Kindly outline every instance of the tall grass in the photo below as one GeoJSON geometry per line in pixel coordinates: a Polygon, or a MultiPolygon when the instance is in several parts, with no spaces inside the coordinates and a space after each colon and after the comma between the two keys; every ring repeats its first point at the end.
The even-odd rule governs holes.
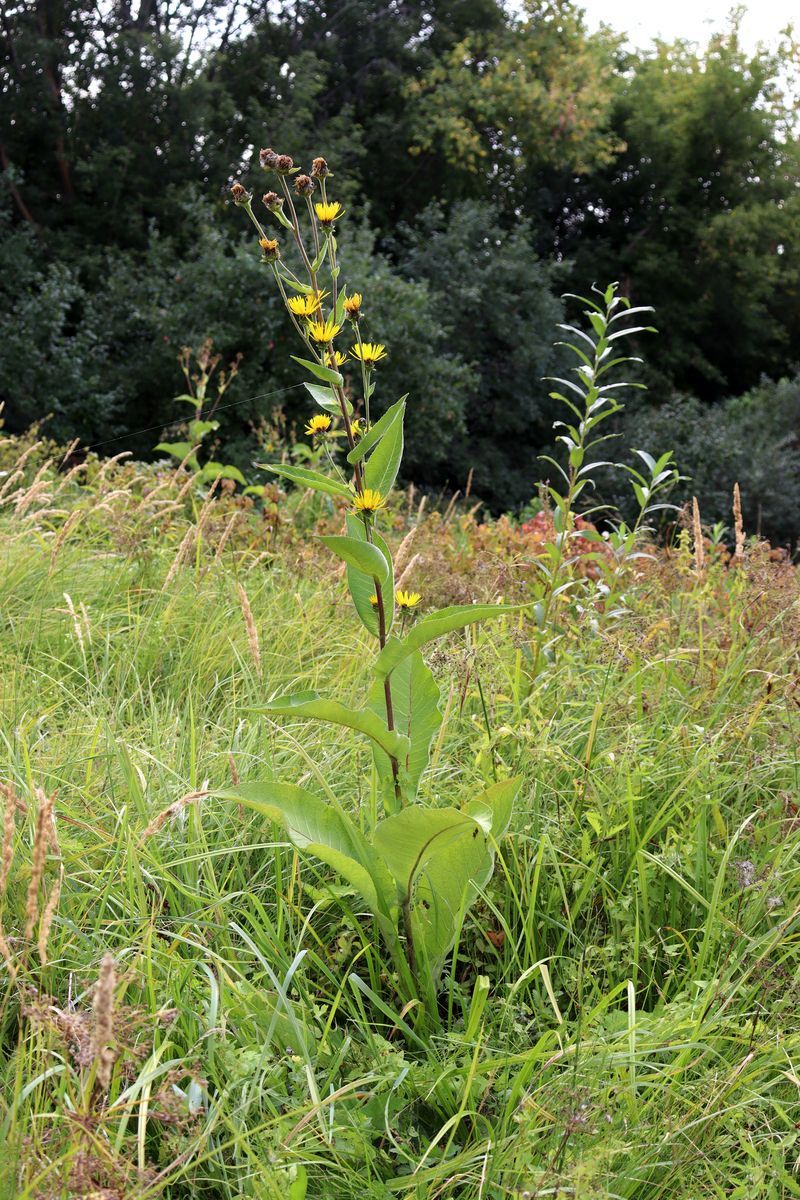
{"type": "MultiPolygon", "coordinates": [[[[463,925],[440,995],[441,1032],[423,1036],[387,996],[382,948],[353,895],[298,856],[262,818],[205,796],[207,785],[273,775],[335,797],[366,820],[378,804],[363,745],[329,729],[241,715],[275,690],[315,688],[349,701],[362,683],[363,656],[338,637],[329,580],[300,571],[291,534],[276,542],[248,513],[217,555],[230,515],[207,510],[177,476],[146,508],[155,478],[121,466],[87,491],[72,483],[32,519],[0,507],[0,773],[11,841],[0,918],[6,962],[0,969],[0,1179],[8,1197],[326,1197],[499,1199],[510,1196],[773,1198],[798,1196],[800,1097],[797,679],[798,588],[794,572],[750,548],[735,570],[709,556],[699,579],[688,546],[639,569],[629,618],[611,627],[571,617],[557,668],[528,681],[523,618],[453,638],[432,660],[448,696],[446,735],[422,786],[432,803],[489,783],[499,760],[525,779],[492,884],[463,925]],[[44,850],[32,933],[26,938],[42,798],[53,797],[54,831],[44,850]]],[[[504,596],[531,588],[529,570],[471,518],[430,517],[413,538],[422,590],[503,585],[504,596]],[[476,540],[503,571],[454,579],[476,540]]],[[[414,521],[412,504],[398,514],[397,543],[414,521]]]]}

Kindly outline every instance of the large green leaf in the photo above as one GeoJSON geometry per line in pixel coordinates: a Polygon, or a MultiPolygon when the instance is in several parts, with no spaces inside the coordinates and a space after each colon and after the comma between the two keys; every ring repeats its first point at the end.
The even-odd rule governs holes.
{"type": "MultiPolygon", "coordinates": [[[[347,571],[348,585],[357,614],[366,628],[375,636],[379,636],[379,623],[376,606],[372,605],[371,598],[375,593],[374,577],[348,564],[347,571]]],[[[373,543],[383,554],[389,566],[389,577],[382,590],[385,618],[385,632],[387,636],[391,629],[394,617],[394,597],[393,566],[391,553],[386,543],[377,530],[373,529],[371,534],[373,543]]],[[[366,543],[366,534],[363,520],[353,514],[348,514],[346,520],[347,535],[366,543]]]]}
{"type": "Polygon", "coordinates": [[[432,856],[418,876],[412,907],[412,928],[418,965],[427,967],[434,980],[438,978],[447,955],[452,948],[456,934],[464,915],[474,901],[479,889],[484,886],[493,868],[493,857],[483,830],[475,822],[470,832],[442,846],[440,852],[432,856]]]}
{"type": "Polygon", "coordinates": [[[221,798],[237,802],[261,812],[284,828],[290,841],[300,850],[329,865],[362,896],[370,910],[378,919],[383,932],[393,938],[395,934],[395,885],[386,865],[357,828],[343,812],[331,807],[312,793],[293,785],[265,781],[240,785],[236,788],[216,792],[221,798]]]}
{"type": "Polygon", "coordinates": [[[366,454],[378,443],[398,416],[404,411],[406,395],[388,408],[386,412],[373,424],[359,443],[348,453],[347,460],[353,466],[363,459],[366,454]]]}
{"type": "Polygon", "coordinates": [[[378,823],[373,838],[375,848],[386,863],[397,884],[400,899],[411,893],[416,879],[426,868],[431,860],[455,840],[474,838],[483,842],[484,836],[479,824],[468,814],[453,808],[436,809],[410,806],[378,823]]]}
{"type": "Polygon", "coordinates": [[[521,783],[520,776],[494,783],[467,804],[464,809],[479,822],[486,833],[491,835],[495,842],[499,842],[507,830],[511,819],[513,804],[521,783]]]}
{"type": "Polygon", "coordinates": [[[208,461],[201,470],[200,482],[209,482],[218,479],[231,479],[245,486],[246,481],[243,475],[236,467],[229,464],[225,464],[215,461],[208,461]]]}
{"type": "Polygon", "coordinates": [[[272,473],[290,480],[300,486],[304,486],[325,493],[342,497],[350,497],[352,492],[342,483],[318,472],[306,468],[275,464],[267,464],[265,468],[272,473]]]}
{"type": "Polygon", "coordinates": [[[383,678],[395,669],[405,658],[423,645],[447,633],[486,619],[500,617],[520,610],[526,605],[502,605],[480,604],[448,607],[418,620],[409,632],[402,640],[394,638],[388,640],[376,661],[374,669],[377,676],[383,678]]]}
{"type": "Polygon", "coordinates": [[[336,371],[313,361],[302,358],[292,355],[293,360],[303,366],[318,378],[325,382],[340,386],[343,384],[343,377],[336,371]]]}
{"type": "MultiPolygon", "coordinates": [[[[304,386],[317,403],[324,411],[337,416],[341,416],[341,405],[331,387],[305,382],[304,386]]],[[[348,414],[352,414],[352,404],[345,398],[345,404],[348,414]]]]}
{"type": "Polygon", "coordinates": [[[188,466],[193,470],[199,470],[199,464],[196,457],[193,452],[197,448],[196,443],[184,442],[160,442],[153,449],[157,451],[164,451],[181,462],[185,460],[188,466]]]}
{"type": "Polygon", "coordinates": [[[338,535],[322,536],[319,540],[334,553],[349,565],[355,567],[372,578],[377,579],[382,588],[389,584],[391,568],[386,556],[375,544],[368,543],[357,538],[338,535]]]}
{"type": "MultiPolygon", "coordinates": [[[[419,651],[415,651],[402,661],[391,677],[392,704],[395,728],[409,739],[409,747],[405,765],[406,800],[412,800],[416,794],[420,777],[428,763],[431,740],[443,721],[438,706],[440,695],[438,686],[419,651]]],[[[394,785],[390,761],[379,747],[374,747],[373,752],[385,799],[391,805],[394,799],[394,785]]],[[[385,721],[387,717],[384,681],[379,678],[371,687],[368,704],[385,721]]]]}
{"type": "Polygon", "coordinates": [[[402,458],[404,441],[403,426],[405,402],[400,400],[396,405],[397,412],[374,450],[366,462],[364,470],[365,487],[375,489],[383,496],[388,496],[394,484],[402,458]]]}
{"type": "Polygon", "coordinates": [[[346,727],[365,734],[387,754],[403,760],[408,752],[408,738],[394,730],[389,730],[384,722],[370,709],[356,710],[350,709],[336,701],[323,698],[312,692],[304,692],[276,698],[265,704],[251,707],[248,711],[266,714],[273,714],[313,718],[346,727]]]}

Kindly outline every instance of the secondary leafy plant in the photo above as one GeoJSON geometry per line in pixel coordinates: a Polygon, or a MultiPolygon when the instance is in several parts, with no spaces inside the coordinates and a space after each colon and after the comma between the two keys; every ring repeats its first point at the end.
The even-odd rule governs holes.
{"type": "Polygon", "coordinates": [[[194,415],[187,425],[188,440],[173,442],[162,441],[155,446],[155,450],[164,451],[199,474],[199,483],[209,483],[219,479],[231,479],[244,486],[246,482],[241,472],[235,466],[208,459],[202,466],[198,458],[198,451],[205,438],[220,427],[214,416],[226,391],[238,373],[240,355],[232,361],[227,370],[220,371],[216,379],[216,395],[212,400],[208,395],[209,386],[220,362],[220,355],[213,355],[213,342],[206,338],[196,355],[190,347],[181,348],[179,359],[187,390],[175,399],[193,407],[194,415]]]}
{"type": "Polygon", "coordinates": [[[663,497],[680,478],[669,451],[656,458],[644,450],[634,450],[643,465],[642,470],[600,458],[597,449],[618,435],[600,430],[601,425],[623,410],[617,394],[626,387],[643,388],[644,384],[621,381],[609,382],[608,374],[616,368],[641,359],[620,352],[620,340],[642,333],[655,332],[652,326],[619,324],[623,318],[654,311],[645,305],[633,308],[612,282],[604,291],[594,288],[599,301],[582,296],[565,296],[583,303],[589,330],[573,325],[560,325],[572,340],[559,342],[579,360],[572,370],[574,378],[550,377],[562,389],[549,394],[569,410],[567,419],[556,421],[557,441],[566,448],[567,456],[563,463],[551,456],[541,456],[555,470],[555,478],[544,485],[552,510],[555,537],[537,563],[544,579],[544,588],[534,607],[537,634],[534,643],[532,672],[535,677],[543,661],[552,662],[562,631],[559,620],[553,618],[554,602],[568,599],[576,588],[583,588],[581,607],[593,606],[613,617],[625,610],[624,594],[620,590],[623,565],[642,552],[637,548],[651,516],[661,509],[671,507],[663,497]],[[596,489],[598,473],[604,468],[621,468],[629,475],[638,513],[629,525],[606,504],[597,503],[583,509],[579,519],[576,508],[582,495],[596,489]],[[597,542],[599,550],[591,556],[597,565],[595,587],[590,586],[590,577],[577,576],[568,570],[578,555],[576,543],[597,542]],[[602,534],[587,524],[586,518],[601,513],[608,528],[602,534]]]}
{"type": "Polygon", "coordinates": [[[259,161],[281,189],[264,194],[264,207],[291,237],[297,272],[284,260],[278,238],[269,237],[252,208],[252,195],[238,182],[232,188],[233,201],[246,212],[256,228],[264,262],[280,292],[304,349],[293,359],[309,377],[304,385],[320,411],[307,422],[306,434],[327,447],[338,437],[346,444],[341,468],[329,451],[330,473],[284,463],[267,468],[294,483],[332,496],[344,510],[344,533],[321,537],[323,544],[345,564],[349,591],[357,617],[377,644],[365,706],[355,709],[310,692],[275,698],[255,710],[268,715],[317,719],[356,731],[370,739],[384,813],[371,829],[360,830],[338,803],[329,803],[302,788],[271,781],[242,786],[224,794],[259,810],[281,825],[297,849],[329,865],[361,899],[374,918],[393,961],[397,986],[404,999],[420,998],[429,1014],[435,1012],[436,985],[467,909],[493,873],[494,847],[507,828],[518,780],[502,780],[457,807],[429,807],[415,803],[433,738],[441,723],[439,688],[420,651],[430,641],[479,621],[504,616],[512,606],[492,604],[454,606],[424,615],[407,629],[405,620],[419,604],[420,595],[396,588],[392,553],[379,527],[403,457],[405,395],[374,419],[375,370],[388,354],[383,344],[362,339],[363,295],[343,285],[335,227],[345,214],[341,204],[327,196],[328,166],[323,158],[315,158],[310,174],[301,173],[290,157],[263,149],[259,161]],[[356,387],[341,374],[346,364],[356,370],[356,387]],[[355,412],[354,393],[360,394],[360,412],[355,412]]]}

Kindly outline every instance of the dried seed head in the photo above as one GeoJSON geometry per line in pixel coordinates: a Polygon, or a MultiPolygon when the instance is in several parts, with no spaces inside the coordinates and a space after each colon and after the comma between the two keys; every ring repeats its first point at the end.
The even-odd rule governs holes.
{"type": "Polygon", "coordinates": [[[696,497],[693,497],[692,511],[693,517],[693,541],[695,568],[696,573],[699,577],[703,574],[704,566],[704,546],[701,523],[699,505],[696,497]]]}
{"type": "Polygon", "coordinates": [[[38,941],[38,947],[40,959],[42,966],[47,966],[47,945],[52,924],[57,910],[63,882],[63,864],[55,881],[40,922],[38,941]]]}
{"type": "Polygon", "coordinates": [[[735,537],[735,560],[740,564],[744,558],[745,536],[742,514],[740,489],[737,481],[734,485],[733,500],[733,506],[735,537]]]}
{"type": "Polygon", "coordinates": [[[269,191],[262,196],[262,202],[269,211],[274,213],[280,211],[284,203],[283,198],[279,197],[274,191],[269,191]]]}
{"type": "Polygon", "coordinates": [[[293,159],[287,155],[278,155],[275,165],[275,168],[279,174],[285,175],[290,173],[294,166],[293,159]]]}
{"type": "Polygon", "coordinates": [[[257,673],[261,674],[261,653],[257,628],[246,590],[242,584],[238,583],[237,588],[247,634],[249,648],[257,673]]]}
{"type": "Polygon", "coordinates": [[[330,174],[329,167],[324,157],[318,157],[313,160],[311,174],[314,178],[324,179],[330,174]]]}
{"type": "Polygon", "coordinates": [[[13,857],[15,826],[16,797],[13,789],[10,785],[0,784],[0,795],[4,800],[2,852],[0,854],[0,895],[4,895],[13,857]]]}
{"type": "Polygon", "coordinates": [[[309,175],[304,174],[300,174],[295,177],[294,184],[294,188],[297,194],[303,196],[310,196],[313,192],[315,188],[315,184],[313,180],[309,175]]]}
{"type": "Polygon", "coordinates": [[[230,190],[232,199],[237,206],[247,206],[252,200],[252,194],[247,191],[241,183],[237,182],[232,185],[230,190]]]}
{"type": "Polygon", "coordinates": [[[261,167],[265,170],[276,169],[279,157],[272,148],[260,149],[259,158],[261,167]]]}
{"type": "Polygon", "coordinates": [[[109,1087],[111,1072],[116,1056],[113,1040],[114,1006],[114,996],[116,984],[116,973],[114,957],[107,952],[102,959],[98,981],[95,991],[94,1004],[95,1027],[94,1031],[93,1050],[97,1069],[96,1078],[103,1091],[109,1087]]]}

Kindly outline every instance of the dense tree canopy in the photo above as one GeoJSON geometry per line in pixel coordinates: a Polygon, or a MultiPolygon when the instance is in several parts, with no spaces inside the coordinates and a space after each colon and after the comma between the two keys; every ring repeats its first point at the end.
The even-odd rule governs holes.
{"type": "Polygon", "coordinates": [[[226,197],[233,178],[259,188],[257,149],[272,144],[301,162],[323,151],[334,166],[337,193],[348,206],[350,264],[372,295],[367,328],[391,346],[383,395],[412,391],[408,467],[421,484],[460,487],[473,466],[475,490],[495,506],[522,504],[535,490],[537,455],[553,436],[544,375],[552,370],[561,293],[618,277],[631,301],[655,305],[659,336],[647,341],[644,374],[652,389],[629,416],[638,428],[657,427],[676,394],[691,395],[708,418],[731,411],[728,398],[755,388],[748,414],[769,403],[769,382],[791,374],[800,359],[800,146],[790,90],[797,77],[795,47],[744,52],[733,26],[701,48],[679,42],[632,54],[611,31],[588,32],[579,7],[565,0],[529,0],[512,8],[496,0],[365,0],[250,3],[245,0],[148,0],[66,4],[61,0],[10,0],[3,10],[0,97],[0,284],[4,329],[0,384],[6,419],[14,428],[52,412],[52,432],[148,452],[154,437],[136,432],[174,419],[178,346],[212,336],[222,354],[245,356],[221,434],[244,465],[253,457],[252,428],[278,402],[298,418],[303,411],[299,392],[286,357],[287,320],[263,284],[257,257],[226,197]]]}

